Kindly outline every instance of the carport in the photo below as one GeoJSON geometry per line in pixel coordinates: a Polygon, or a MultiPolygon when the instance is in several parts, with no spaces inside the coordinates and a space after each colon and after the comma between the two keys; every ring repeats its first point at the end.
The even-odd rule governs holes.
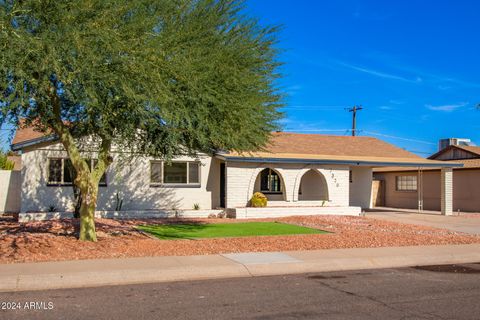
{"type": "MultiPolygon", "coordinates": [[[[428,172],[432,170],[440,170],[440,177],[439,185],[433,187],[438,188],[440,195],[440,201],[439,208],[442,215],[452,215],[453,211],[453,168],[463,167],[463,164],[459,163],[431,160],[425,160],[418,163],[389,165],[372,167],[376,178],[372,182],[372,206],[382,206],[381,202],[383,197],[383,206],[414,209],[412,202],[415,197],[415,208],[421,213],[424,209],[425,196],[424,177],[424,172],[428,172]],[[385,205],[385,199],[386,189],[390,192],[395,192],[397,197],[397,203],[404,201],[405,205],[385,205]],[[395,180],[391,177],[395,172],[395,180]]],[[[433,201],[428,196],[427,201],[433,201]]]]}

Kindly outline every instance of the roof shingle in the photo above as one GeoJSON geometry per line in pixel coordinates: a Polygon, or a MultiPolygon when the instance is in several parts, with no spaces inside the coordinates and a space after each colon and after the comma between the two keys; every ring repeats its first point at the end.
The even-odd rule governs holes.
{"type": "MultiPolygon", "coordinates": [[[[372,137],[360,136],[340,136],[312,134],[304,134],[285,132],[273,132],[265,151],[259,152],[254,152],[247,155],[285,154],[294,155],[326,155],[338,157],[364,157],[399,158],[417,160],[425,160],[414,154],[378,139],[372,137]]],[[[237,153],[230,153],[231,156],[237,153]]]]}

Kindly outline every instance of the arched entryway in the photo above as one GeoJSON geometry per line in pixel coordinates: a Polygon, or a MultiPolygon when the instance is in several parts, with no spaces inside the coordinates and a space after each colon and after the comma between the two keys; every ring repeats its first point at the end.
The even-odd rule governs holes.
{"type": "Polygon", "coordinates": [[[264,168],[257,176],[255,182],[254,188],[254,192],[261,192],[266,195],[269,201],[285,201],[285,187],[283,179],[279,172],[271,168],[264,168]]]}
{"type": "Polygon", "coordinates": [[[316,170],[311,169],[304,174],[301,179],[299,188],[298,201],[329,201],[328,188],[327,183],[325,177],[321,173],[316,170]]]}

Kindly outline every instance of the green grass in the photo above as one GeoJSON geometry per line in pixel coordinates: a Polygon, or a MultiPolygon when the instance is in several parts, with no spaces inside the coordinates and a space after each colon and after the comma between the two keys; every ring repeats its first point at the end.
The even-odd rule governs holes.
{"type": "Polygon", "coordinates": [[[153,225],[137,226],[137,228],[150,234],[160,239],[185,239],[208,238],[231,237],[261,236],[284,235],[309,234],[315,234],[328,233],[324,231],[295,225],[273,222],[246,222],[244,223],[230,223],[208,224],[180,224],[158,225],[153,225]]]}

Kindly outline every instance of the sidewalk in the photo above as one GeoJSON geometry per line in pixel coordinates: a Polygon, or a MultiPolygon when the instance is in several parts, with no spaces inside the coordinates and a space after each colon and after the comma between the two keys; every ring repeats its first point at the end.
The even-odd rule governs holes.
{"type": "Polygon", "coordinates": [[[86,287],[189,280],[275,275],[301,273],[364,269],[401,267],[423,265],[480,262],[480,244],[462,245],[395,247],[355,249],[340,249],[262,253],[244,253],[217,255],[113,259],[11,264],[0,265],[0,291],[18,291],[86,287]]]}
{"type": "Polygon", "coordinates": [[[387,211],[382,212],[376,211],[371,211],[366,213],[367,217],[383,220],[397,222],[407,224],[412,224],[428,226],[437,228],[446,229],[453,231],[476,235],[480,235],[480,217],[476,218],[472,218],[459,216],[444,216],[439,214],[423,213],[414,213],[410,211],[395,211],[397,212],[387,211]]]}

